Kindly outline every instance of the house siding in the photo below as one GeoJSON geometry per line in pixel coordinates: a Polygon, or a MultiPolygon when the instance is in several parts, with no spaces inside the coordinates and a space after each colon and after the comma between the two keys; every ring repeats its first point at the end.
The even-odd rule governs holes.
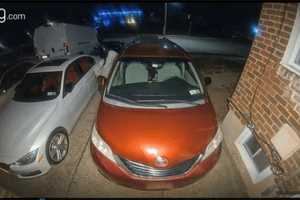
{"type": "MultiPolygon", "coordinates": [[[[255,125],[257,134],[263,138],[269,143],[271,139],[278,131],[283,124],[288,123],[300,136],[300,77],[280,64],[288,44],[289,38],[296,18],[298,3],[278,3],[272,2],[263,4],[259,20],[260,34],[254,40],[247,60],[239,81],[231,98],[232,103],[237,107],[231,105],[230,108],[238,117],[242,124],[246,124],[246,121],[238,111],[239,110],[247,116],[252,112],[252,121],[255,125]],[[251,100],[254,95],[252,109],[250,109],[251,100]]],[[[280,160],[279,164],[284,170],[284,174],[275,177],[275,182],[282,192],[292,192],[300,190],[300,173],[296,171],[300,169],[300,150],[286,160],[280,160]]],[[[267,155],[270,156],[270,152],[268,152],[265,144],[261,143],[262,147],[266,150],[267,155]]]]}

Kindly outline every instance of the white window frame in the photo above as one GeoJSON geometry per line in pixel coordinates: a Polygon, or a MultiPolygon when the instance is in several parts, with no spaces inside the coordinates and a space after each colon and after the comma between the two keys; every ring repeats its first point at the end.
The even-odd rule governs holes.
{"type": "Polygon", "coordinates": [[[298,65],[295,61],[296,57],[299,52],[300,55],[300,4],[298,4],[297,12],[293,27],[289,40],[288,44],[283,57],[280,64],[281,64],[289,70],[297,74],[298,75],[300,75],[300,62],[298,65]]]}
{"type": "Polygon", "coordinates": [[[257,171],[255,164],[251,157],[249,155],[246,149],[243,144],[252,136],[251,130],[246,126],[243,130],[240,136],[236,139],[235,144],[238,150],[245,165],[253,183],[255,184],[262,181],[263,180],[273,174],[272,173],[270,166],[269,166],[261,172],[257,171]]]}

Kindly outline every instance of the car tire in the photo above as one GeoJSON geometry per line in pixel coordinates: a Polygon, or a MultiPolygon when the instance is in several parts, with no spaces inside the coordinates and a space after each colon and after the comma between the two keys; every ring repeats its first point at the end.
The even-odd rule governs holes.
{"type": "Polygon", "coordinates": [[[61,163],[65,158],[68,153],[69,145],[69,140],[68,135],[65,130],[66,129],[60,128],[58,128],[53,131],[53,132],[49,137],[46,144],[46,156],[49,163],[49,164],[54,165],[61,163]]]}

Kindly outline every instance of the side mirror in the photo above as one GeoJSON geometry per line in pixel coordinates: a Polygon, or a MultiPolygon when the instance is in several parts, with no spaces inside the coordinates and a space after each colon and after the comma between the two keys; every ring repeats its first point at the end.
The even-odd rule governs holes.
{"type": "Polygon", "coordinates": [[[211,77],[204,77],[204,81],[205,85],[210,85],[212,81],[211,77]]]}
{"type": "Polygon", "coordinates": [[[66,84],[65,87],[64,92],[65,90],[65,94],[72,92],[73,88],[74,88],[74,84],[70,82],[71,83],[66,84]]]}
{"type": "Polygon", "coordinates": [[[99,76],[98,79],[98,89],[101,95],[102,95],[106,86],[107,80],[107,78],[103,76],[99,76]]]}

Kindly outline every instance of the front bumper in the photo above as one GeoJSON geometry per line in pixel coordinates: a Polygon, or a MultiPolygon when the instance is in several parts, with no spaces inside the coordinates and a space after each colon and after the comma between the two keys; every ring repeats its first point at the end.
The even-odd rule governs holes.
{"type": "Polygon", "coordinates": [[[25,179],[28,178],[32,178],[40,176],[48,172],[51,167],[47,161],[46,157],[42,155],[41,156],[40,158],[35,160],[33,163],[26,165],[15,165],[11,164],[9,165],[4,163],[0,163],[0,171],[3,171],[8,174],[11,174],[18,177],[19,178],[25,179]]]}
{"type": "Polygon", "coordinates": [[[130,173],[117,164],[113,162],[107,158],[91,143],[90,147],[92,156],[94,161],[99,168],[100,172],[106,177],[122,185],[139,189],[146,190],[157,190],[170,189],[183,186],[189,184],[193,182],[210,170],[217,162],[221,152],[221,145],[219,145],[213,153],[209,157],[193,166],[188,172],[184,174],[171,177],[166,177],[162,180],[157,180],[156,178],[150,179],[144,179],[136,176],[130,173]]]}

